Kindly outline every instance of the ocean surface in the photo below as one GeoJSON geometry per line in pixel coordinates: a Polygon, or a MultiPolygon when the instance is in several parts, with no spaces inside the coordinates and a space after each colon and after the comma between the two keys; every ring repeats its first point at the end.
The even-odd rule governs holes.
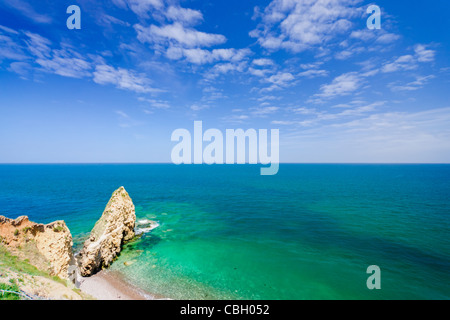
{"type": "Polygon", "coordinates": [[[33,221],[46,223],[56,220],[65,220],[73,235],[75,248],[79,248],[105,207],[113,191],[123,185],[135,203],[138,224],[145,224],[149,220],[157,221],[160,226],[126,246],[111,269],[122,273],[128,281],[152,293],[175,299],[450,299],[450,165],[308,165],[282,164],[276,176],[259,176],[260,165],[174,165],[168,164],[100,165],[0,165],[0,214],[13,218],[27,214],[33,221]],[[381,290],[369,290],[365,284],[369,275],[365,272],[371,264],[381,268],[381,290]]]}

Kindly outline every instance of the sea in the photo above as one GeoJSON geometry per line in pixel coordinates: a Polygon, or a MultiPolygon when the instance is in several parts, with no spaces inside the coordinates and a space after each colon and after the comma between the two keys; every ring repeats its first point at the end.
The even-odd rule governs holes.
{"type": "Polygon", "coordinates": [[[344,299],[450,299],[450,165],[302,164],[281,164],[277,176],[260,176],[260,165],[184,165],[162,164],[20,164],[0,165],[0,214],[11,218],[26,215],[34,222],[47,223],[63,219],[71,230],[75,250],[79,250],[103,211],[113,191],[124,185],[136,207],[138,239],[124,245],[122,252],[110,268],[130,283],[156,295],[172,299],[261,299],[265,300],[344,299]],[[369,289],[370,265],[379,267],[377,278],[380,289],[369,289]]]}

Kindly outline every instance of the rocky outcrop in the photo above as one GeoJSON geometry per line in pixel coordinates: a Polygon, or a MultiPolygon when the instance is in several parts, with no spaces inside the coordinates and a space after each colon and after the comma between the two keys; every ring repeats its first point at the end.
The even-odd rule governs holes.
{"type": "Polygon", "coordinates": [[[77,260],[80,273],[83,277],[92,275],[103,268],[109,266],[120,252],[124,242],[132,239],[136,233],[134,231],[136,218],[134,204],[124,188],[120,187],[112,195],[101,217],[97,222],[92,230],[89,238],[84,244],[83,248],[77,256],[77,260]]]}
{"type": "Polygon", "coordinates": [[[0,215],[0,244],[13,254],[27,261],[39,269],[44,270],[63,279],[68,279],[77,284],[78,275],[89,276],[104,268],[109,266],[120,252],[124,242],[131,240],[136,235],[134,230],[136,219],[133,202],[124,188],[121,187],[114,192],[101,217],[97,222],[91,232],[89,239],[85,241],[83,248],[75,260],[72,249],[73,242],[71,234],[64,221],[56,221],[45,225],[29,221],[28,217],[22,216],[16,219],[10,219],[0,215]]]}
{"type": "Polygon", "coordinates": [[[4,245],[10,252],[24,259],[28,259],[28,261],[39,269],[49,271],[51,275],[56,275],[63,279],[69,279],[69,266],[74,263],[72,248],[72,237],[70,232],[64,221],[56,221],[45,225],[32,222],[25,216],[19,217],[15,220],[0,216],[0,243],[4,245]]]}

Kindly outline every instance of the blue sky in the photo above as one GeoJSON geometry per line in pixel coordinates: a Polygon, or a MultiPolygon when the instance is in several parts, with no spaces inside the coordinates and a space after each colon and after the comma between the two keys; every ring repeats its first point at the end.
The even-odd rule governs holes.
{"type": "Polygon", "coordinates": [[[164,0],[50,1],[0,0],[0,163],[61,162],[170,162],[170,153],[175,143],[170,141],[171,133],[178,128],[193,129],[194,120],[203,120],[203,128],[234,129],[280,129],[280,162],[450,162],[450,25],[448,1],[362,1],[356,0],[190,1],[164,0]],[[382,8],[381,30],[368,30],[366,7],[374,3],[382,8]],[[74,4],[81,8],[81,30],[68,30],[66,7],[74,4]]]}

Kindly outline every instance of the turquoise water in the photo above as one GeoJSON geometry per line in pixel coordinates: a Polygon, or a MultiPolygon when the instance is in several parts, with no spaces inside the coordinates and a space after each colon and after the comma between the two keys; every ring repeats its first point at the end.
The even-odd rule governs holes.
{"type": "Polygon", "coordinates": [[[122,272],[129,281],[153,293],[177,299],[450,299],[450,165],[299,165],[281,164],[277,176],[259,176],[259,166],[241,165],[205,166],[156,165],[0,165],[0,213],[13,218],[25,214],[35,221],[46,222],[64,219],[73,233],[76,247],[80,244],[101,214],[113,191],[123,184],[136,204],[137,220],[148,219],[158,221],[160,226],[126,247],[111,269],[122,272]],[[378,265],[381,269],[381,290],[367,290],[368,265],[378,265]]]}

